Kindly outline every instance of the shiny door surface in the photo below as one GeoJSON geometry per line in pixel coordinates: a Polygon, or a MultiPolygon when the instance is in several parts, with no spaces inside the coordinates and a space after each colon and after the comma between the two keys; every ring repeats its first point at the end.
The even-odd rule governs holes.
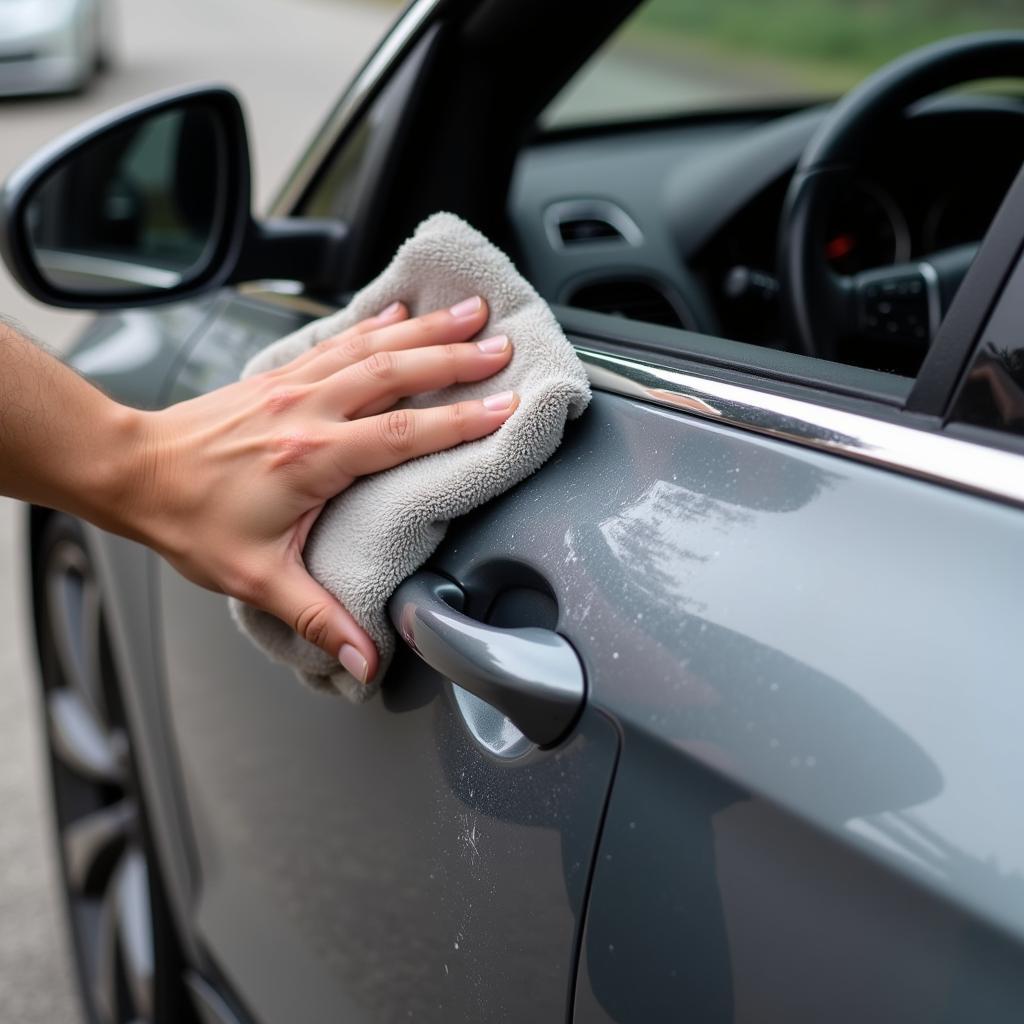
{"type": "MultiPolygon", "coordinates": [[[[601,714],[585,712],[564,742],[547,752],[519,741],[486,749],[471,729],[478,709],[456,699],[451,685],[405,649],[392,666],[381,697],[360,707],[307,690],[288,670],[272,664],[234,627],[223,598],[199,590],[161,565],[158,588],[171,714],[198,851],[201,886],[195,913],[199,930],[217,964],[263,1024],[339,1021],[564,1020],[569,1010],[585,892],[617,750],[616,728],[601,714]]],[[[490,506],[475,528],[456,527],[436,560],[436,566],[465,588],[468,614],[501,626],[555,626],[559,611],[547,588],[561,595],[562,563],[524,540],[548,514],[537,506],[490,506]]],[[[184,398],[236,377],[248,353],[298,325],[298,319],[239,300],[227,310],[191,353],[171,397],[184,398]]]]}
{"type": "MultiPolygon", "coordinates": [[[[429,566],[463,587],[473,616],[507,625],[554,625],[580,655],[587,676],[588,708],[565,746],[505,761],[482,751],[451,688],[407,652],[395,663],[381,700],[360,709],[306,693],[235,634],[221,603],[166,574],[161,581],[171,699],[200,845],[204,886],[198,917],[215,954],[268,1021],[284,1020],[299,992],[297,1020],[488,1019],[562,1020],[571,1004],[576,1021],[1011,1020],[1024,999],[1024,857],[1017,804],[1024,780],[1020,735],[1024,706],[1015,642],[1024,564],[1021,512],[1013,507],[599,391],[551,461],[529,481],[457,523],[429,566]],[[594,870],[573,1004],[567,992],[591,858],[594,870]]],[[[227,318],[208,339],[226,366],[224,330],[257,346],[282,331],[257,310],[227,318]]],[[[200,347],[180,381],[203,379],[213,361],[200,347]]]]}

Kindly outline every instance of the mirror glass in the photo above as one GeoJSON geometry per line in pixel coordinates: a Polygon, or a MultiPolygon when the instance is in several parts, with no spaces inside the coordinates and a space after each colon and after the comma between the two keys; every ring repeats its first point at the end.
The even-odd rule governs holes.
{"type": "Polygon", "coordinates": [[[62,292],[83,297],[166,291],[187,285],[206,269],[216,247],[225,213],[225,141],[222,123],[211,107],[195,104],[161,111],[115,129],[78,148],[43,179],[24,208],[31,256],[46,283],[62,292]]]}

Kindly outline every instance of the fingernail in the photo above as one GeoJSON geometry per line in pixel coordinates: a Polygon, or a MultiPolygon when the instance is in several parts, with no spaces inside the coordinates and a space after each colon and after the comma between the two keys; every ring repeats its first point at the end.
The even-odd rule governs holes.
{"type": "Polygon", "coordinates": [[[449,311],[452,316],[457,319],[467,318],[476,314],[481,309],[482,301],[479,295],[471,298],[464,300],[451,307],[449,311]]]}
{"type": "Polygon", "coordinates": [[[347,643],[340,648],[338,656],[339,661],[345,669],[361,683],[366,684],[368,667],[367,661],[361,653],[353,646],[347,643]]]}
{"type": "Polygon", "coordinates": [[[498,411],[506,409],[511,406],[515,398],[515,393],[511,391],[501,392],[483,399],[483,405],[489,410],[494,411],[498,411]]]}
{"type": "Polygon", "coordinates": [[[478,349],[486,353],[497,353],[505,351],[507,349],[509,342],[506,335],[501,335],[475,342],[478,349]]]}
{"type": "Polygon", "coordinates": [[[377,315],[377,319],[389,319],[398,313],[401,307],[401,303],[397,301],[392,303],[383,310],[377,315]]]}

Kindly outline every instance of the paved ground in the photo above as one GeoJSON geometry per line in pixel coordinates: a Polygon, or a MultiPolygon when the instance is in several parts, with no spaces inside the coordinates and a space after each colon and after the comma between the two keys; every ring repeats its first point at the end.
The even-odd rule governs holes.
{"type": "MultiPolygon", "coordinates": [[[[246,102],[255,157],[257,193],[263,205],[393,15],[389,5],[321,0],[123,0],[119,3],[121,48],[117,68],[86,95],[68,99],[0,101],[0,178],[45,142],[94,113],[155,90],[201,80],[218,80],[236,87],[246,102]]],[[[0,1020],[14,1024],[58,1024],[77,1020],[63,931],[55,898],[54,866],[49,853],[49,827],[30,671],[18,624],[23,613],[16,581],[15,505],[0,500],[0,1020]]],[[[0,268],[0,310],[22,322],[33,333],[62,349],[84,318],[44,308],[24,297],[0,268]]]]}

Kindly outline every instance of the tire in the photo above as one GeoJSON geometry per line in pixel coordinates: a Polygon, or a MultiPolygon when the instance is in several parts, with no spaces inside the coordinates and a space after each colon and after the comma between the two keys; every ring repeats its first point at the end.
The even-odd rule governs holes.
{"type": "Polygon", "coordinates": [[[56,840],[73,951],[87,1020],[92,1024],[178,1024],[195,1020],[183,988],[181,963],[159,877],[122,702],[121,687],[110,645],[103,599],[80,523],[69,517],[55,513],[39,532],[33,562],[36,627],[42,684],[42,710],[51,771],[56,840]]]}

